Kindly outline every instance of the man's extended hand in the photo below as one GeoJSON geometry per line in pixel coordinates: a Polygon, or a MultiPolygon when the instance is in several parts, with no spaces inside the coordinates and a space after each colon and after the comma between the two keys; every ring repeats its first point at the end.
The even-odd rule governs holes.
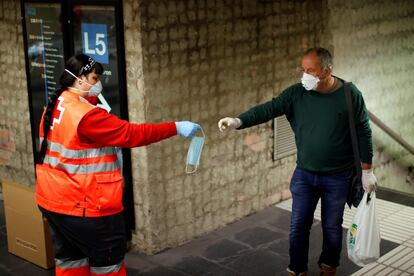
{"type": "Polygon", "coordinates": [[[242,124],[241,120],[238,118],[225,117],[220,120],[219,119],[218,125],[219,129],[221,132],[233,129],[239,128],[242,124]]]}
{"type": "Polygon", "coordinates": [[[366,170],[362,170],[362,181],[363,189],[367,192],[369,192],[376,191],[377,187],[377,179],[374,174],[373,171],[373,169],[370,169],[366,170]]]}

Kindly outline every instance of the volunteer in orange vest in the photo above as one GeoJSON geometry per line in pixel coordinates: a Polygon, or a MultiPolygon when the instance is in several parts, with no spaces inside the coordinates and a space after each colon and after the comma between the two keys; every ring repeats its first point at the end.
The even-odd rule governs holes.
{"type": "Polygon", "coordinates": [[[105,110],[94,106],[88,99],[96,102],[96,98],[102,90],[100,79],[103,69],[102,65],[86,55],[80,54],[70,58],[66,63],[66,67],[60,78],[61,88],[51,95],[40,125],[40,156],[36,169],[36,201],[43,214],[47,218],[52,233],[56,265],[56,275],[126,275],[126,270],[123,262],[126,251],[126,233],[123,216],[122,195],[122,177],[115,147],[131,148],[151,144],[178,134],[186,138],[191,138],[200,129],[200,125],[187,121],[152,124],[131,124],[110,114],[105,110]]]}

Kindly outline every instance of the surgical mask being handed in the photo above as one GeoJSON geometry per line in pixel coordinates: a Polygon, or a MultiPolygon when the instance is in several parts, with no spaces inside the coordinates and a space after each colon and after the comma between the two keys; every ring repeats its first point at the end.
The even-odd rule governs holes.
{"type": "Polygon", "coordinates": [[[303,75],[301,81],[302,84],[305,89],[309,91],[309,90],[313,90],[317,87],[320,80],[319,78],[307,73],[303,73],[303,75]]]}
{"type": "Polygon", "coordinates": [[[201,130],[203,136],[193,136],[192,140],[191,140],[187,155],[186,166],[186,173],[189,174],[194,173],[197,169],[199,165],[202,151],[205,139],[205,135],[202,129],[201,130]]]}
{"type": "MultiPolygon", "coordinates": [[[[87,91],[88,93],[87,97],[88,96],[95,96],[95,97],[99,96],[103,88],[102,85],[101,81],[99,80],[98,82],[93,85],[92,85],[85,81],[91,88],[87,91]]],[[[67,72],[77,79],[81,81],[82,81],[81,79],[76,76],[71,72],[69,70],[65,69],[66,73],[67,72]]]]}

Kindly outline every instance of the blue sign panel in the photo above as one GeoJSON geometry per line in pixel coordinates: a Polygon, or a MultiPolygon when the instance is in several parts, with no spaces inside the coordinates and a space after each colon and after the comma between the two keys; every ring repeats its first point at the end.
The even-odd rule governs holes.
{"type": "Polygon", "coordinates": [[[83,53],[93,58],[97,61],[104,64],[109,64],[108,55],[107,28],[107,25],[103,24],[98,24],[82,23],[81,25],[82,45],[82,49],[83,53]]]}

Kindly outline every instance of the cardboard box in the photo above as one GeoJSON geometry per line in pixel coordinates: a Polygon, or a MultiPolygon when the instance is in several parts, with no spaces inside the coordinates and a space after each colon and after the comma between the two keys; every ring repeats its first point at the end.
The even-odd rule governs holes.
{"type": "Polygon", "coordinates": [[[43,268],[47,269],[54,266],[54,258],[51,235],[46,221],[42,216],[35,202],[35,189],[21,185],[8,181],[2,181],[5,212],[6,228],[7,232],[8,248],[9,252],[37,265],[43,268]]]}

